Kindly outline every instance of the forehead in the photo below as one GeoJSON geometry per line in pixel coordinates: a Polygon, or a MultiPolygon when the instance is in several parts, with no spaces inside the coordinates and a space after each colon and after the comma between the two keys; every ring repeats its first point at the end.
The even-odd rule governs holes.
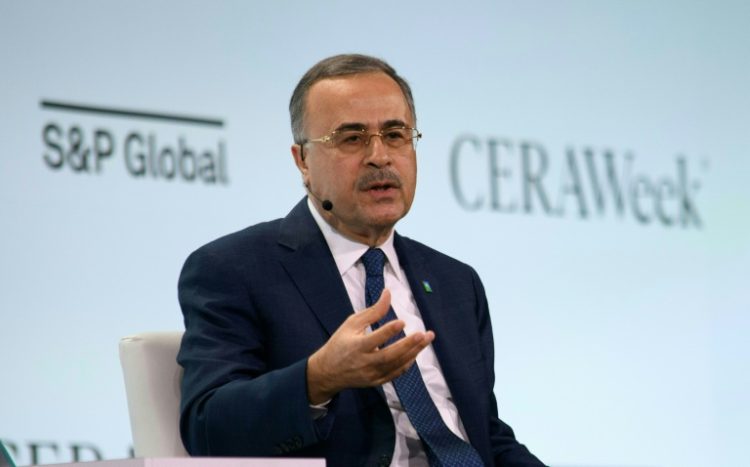
{"type": "Polygon", "coordinates": [[[378,127],[386,121],[400,120],[407,124],[411,124],[413,120],[406,99],[397,83],[383,72],[358,74],[325,79],[314,83],[308,92],[305,109],[305,126],[308,131],[330,131],[344,124],[361,124],[368,127],[378,127]]]}

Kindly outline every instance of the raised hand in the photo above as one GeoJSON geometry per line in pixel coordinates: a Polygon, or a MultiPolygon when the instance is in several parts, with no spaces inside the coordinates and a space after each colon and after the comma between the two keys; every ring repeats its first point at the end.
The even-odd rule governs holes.
{"type": "Polygon", "coordinates": [[[330,399],[340,391],[347,388],[370,387],[377,386],[390,381],[403,373],[414,363],[416,356],[434,340],[435,336],[432,331],[413,333],[383,348],[379,347],[403,330],[405,323],[400,320],[391,321],[368,334],[367,328],[385,316],[390,306],[390,293],[386,288],[377,302],[370,307],[352,315],[340,326],[327,342],[308,359],[307,373],[308,397],[311,404],[320,404],[330,399]]]}

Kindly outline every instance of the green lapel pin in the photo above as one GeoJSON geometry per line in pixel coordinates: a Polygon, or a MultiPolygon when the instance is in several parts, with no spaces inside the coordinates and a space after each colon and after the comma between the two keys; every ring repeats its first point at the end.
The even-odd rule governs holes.
{"type": "Polygon", "coordinates": [[[432,293],[433,291],[428,281],[424,280],[423,279],[422,284],[424,289],[426,293],[432,293]]]}

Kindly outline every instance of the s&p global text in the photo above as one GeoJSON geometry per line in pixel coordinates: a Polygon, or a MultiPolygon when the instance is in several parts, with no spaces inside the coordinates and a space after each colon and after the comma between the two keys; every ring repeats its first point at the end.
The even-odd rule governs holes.
{"type": "Polygon", "coordinates": [[[151,130],[133,129],[123,132],[100,126],[92,127],[74,123],[61,123],[52,121],[45,124],[42,131],[42,139],[45,147],[42,158],[46,166],[54,171],[88,174],[104,174],[120,166],[130,176],[137,179],[147,179],[216,185],[225,185],[229,183],[226,145],[223,139],[214,137],[210,139],[194,137],[190,138],[185,134],[166,134],[151,130]]]}

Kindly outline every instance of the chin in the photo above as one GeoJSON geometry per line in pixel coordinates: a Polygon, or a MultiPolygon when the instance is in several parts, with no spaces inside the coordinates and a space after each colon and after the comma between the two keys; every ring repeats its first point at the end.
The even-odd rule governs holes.
{"type": "Polygon", "coordinates": [[[384,212],[378,213],[369,217],[369,224],[375,226],[386,228],[392,227],[402,218],[406,215],[406,211],[402,209],[398,210],[395,210],[391,212],[384,212]]]}

